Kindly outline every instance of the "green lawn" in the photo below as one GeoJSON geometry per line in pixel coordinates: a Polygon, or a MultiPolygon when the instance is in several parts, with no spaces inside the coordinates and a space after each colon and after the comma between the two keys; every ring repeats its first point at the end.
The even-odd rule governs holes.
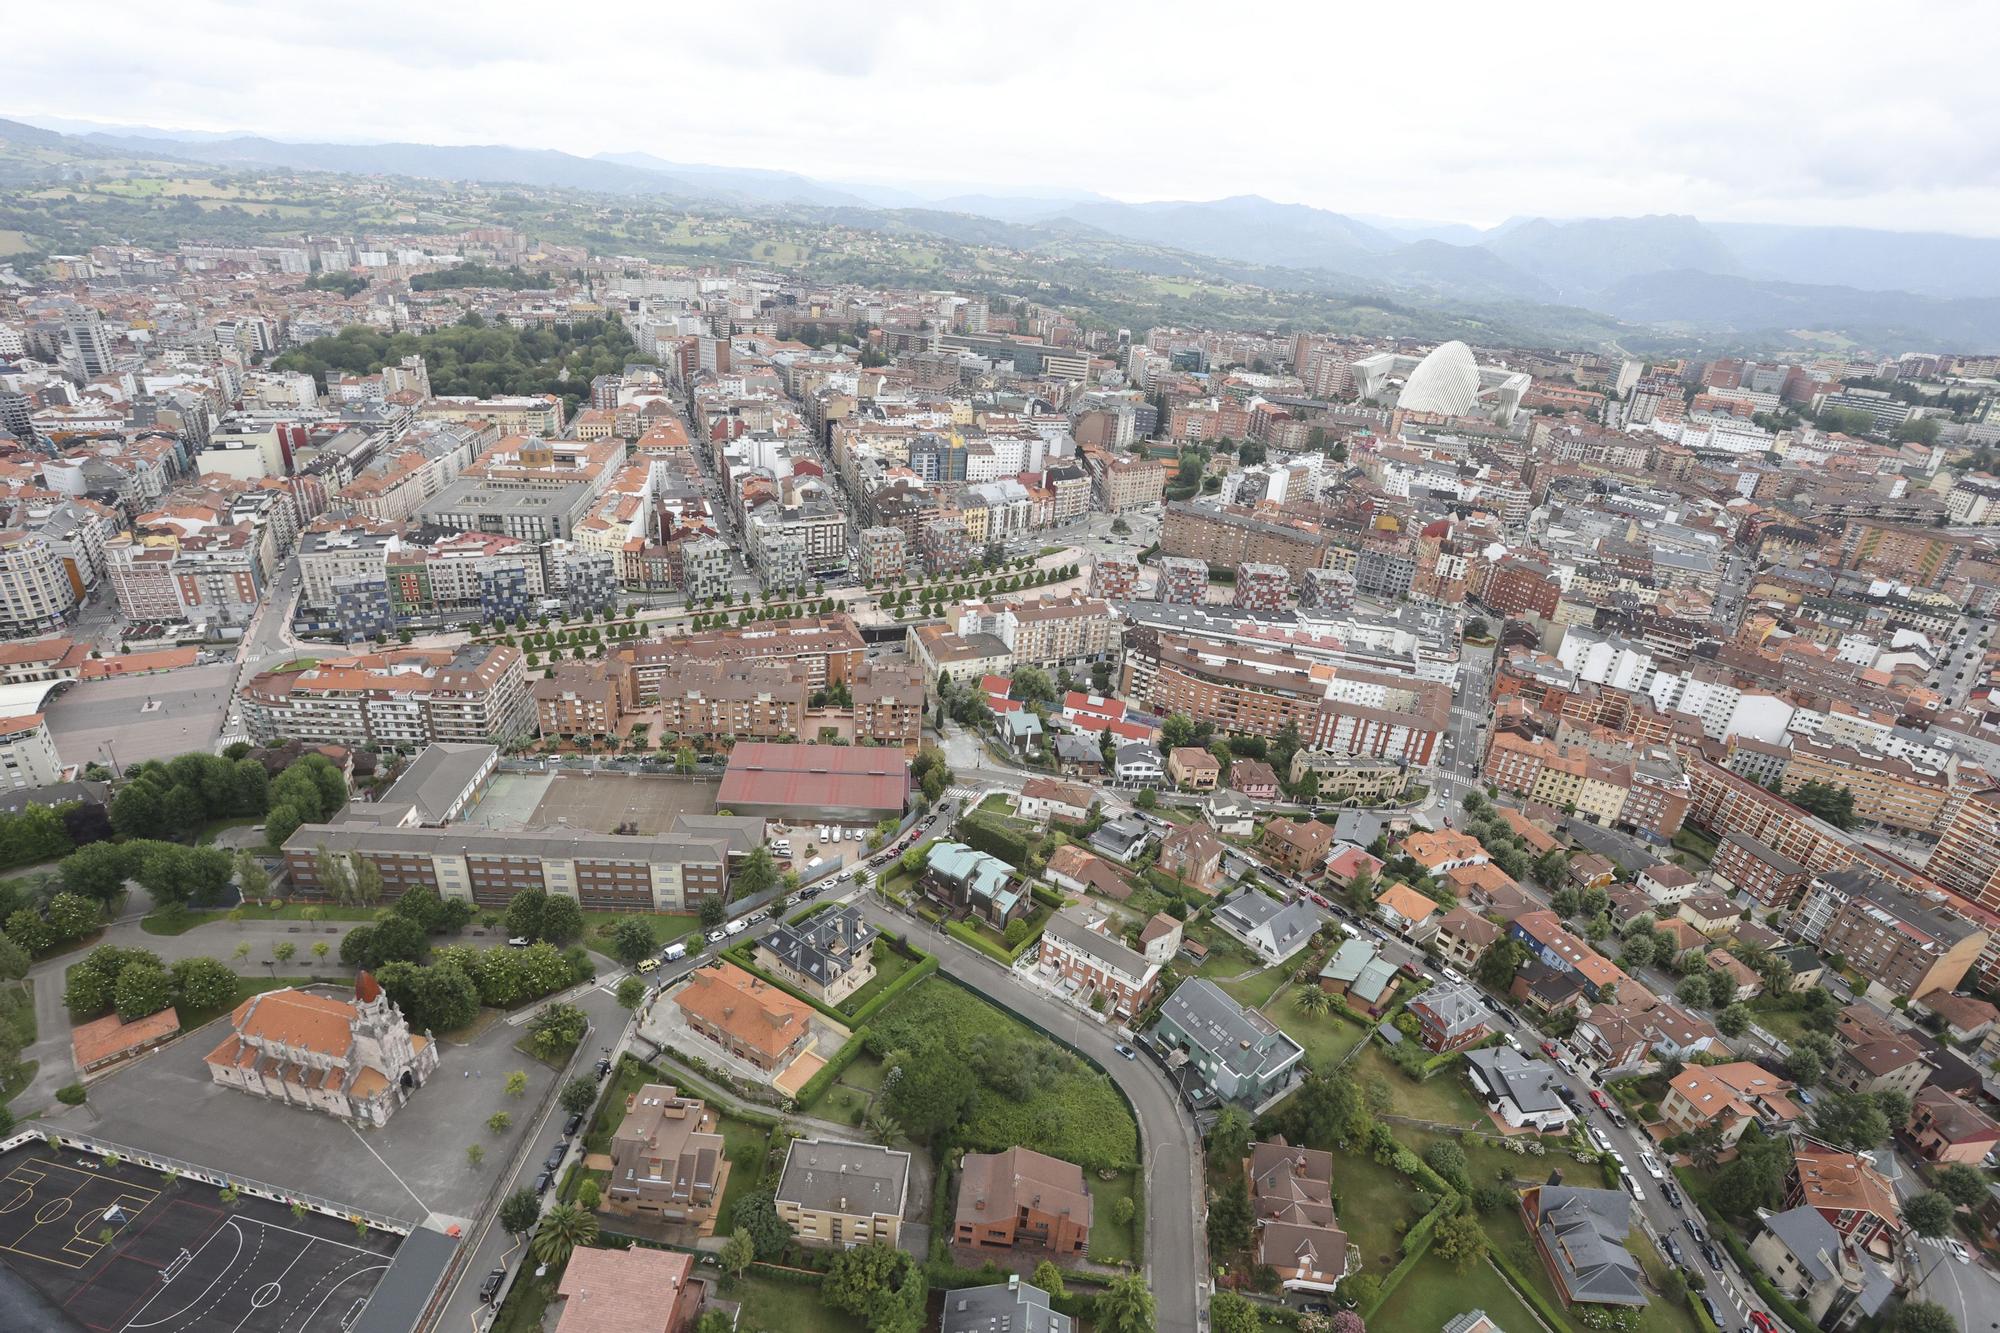
{"type": "Polygon", "coordinates": [[[32,1083],[39,1069],[39,1061],[26,1060],[17,1062],[9,1068],[4,1077],[0,1077],[0,1107],[6,1106],[11,1100],[32,1083]]]}
{"type": "Polygon", "coordinates": [[[535,1264],[524,1263],[488,1333],[539,1333],[546,1308],[554,1298],[561,1273],[555,1270],[540,1279],[534,1276],[535,1264]]]}
{"type": "Polygon", "coordinates": [[[871,1025],[887,1050],[933,1051],[946,1060],[969,1066],[980,1047],[1006,1042],[1012,1060],[1034,1061],[1035,1077],[1025,1096],[1004,1092],[966,1073],[976,1086],[958,1138],[970,1150],[991,1152],[1021,1144],[1084,1166],[1124,1167],[1138,1163],[1138,1130],[1126,1102],[1100,1069],[1067,1052],[966,988],[939,974],[923,979],[876,1016],[871,1025]]]}
{"type": "Polygon", "coordinates": [[[1754,1022],[1788,1044],[1813,1029],[1808,1026],[1806,1010],[1799,1007],[1780,1007],[1775,997],[1760,996],[1748,1002],[1754,1022]]]}
{"type": "Polygon", "coordinates": [[[762,1180],[770,1143],[770,1129],[723,1113],[718,1127],[725,1141],[725,1154],[732,1166],[722,1199],[718,1207],[716,1229],[718,1235],[732,1234],[730,1223],[734,1203],[745,1194],[755,1191],[762,1180]]]}
{"type": "Polygon", "coordinates": [[[1353,1047],[1366,1038],[1369,1029],[1338,1014],[1308,1015],[1298,1009],[1294,1000],[1304,988],[1294,985],[1281,994],[1264,1012],[1304,1048],[1308,1060],[1318,1069],[1330,1069],[1338,1066],[1353,1047]]]}
{"type": "Polygon", "coordinates": [[[1407,1077],[1390,1062],[1379,1044],[1371,1044],[1349,1065],[1349,1073],[1360,1082],[1372,1076],[1382,1078],[1393,1091],[1396,1113],[1435,1122],[1465,1126],[1488,1123],[1483,1107],[1474,1099],[1467,1086],[1461,1063],[1446,1067],[1426,1082],[1418,1082],[1407,1077]]]}
{"type": "Polygon", "coordinates": [[[875,996],[916,965],[915,961],[908,958],[885,942],[878,941],[871,953],[876,975],[836,1007],[845,1014],[856,1013],[875,996]]]}
{"type": "Polygon", "coordinates": [[[819,1287],[756,1274],[727,1282],[721,1298],[741,1302],[737,1333],[862,1333],[862,1322],[824,1306],[819,1287]]]}
{"type": "Polygon", "coordinates": [[[601,1093],[597,1109],[585,1133],[584,1146],[586,1153],[609,1153],[610,1138],[626,1114],[628,1097],[659,1076],[637,1060],[626,1058],[615,1065],[606,1089],[601,1093]]]}
{"type": "Polygon", "coordinates": [[[645,922],[653,934],[656,950],[699,929],[699,918],[691,914],[587,911],[583,913],[585,924],[585,939],[587,943],[602,943],[610,930],[621,920],[637,919],[645,922]]]}
{"type": "Polygon", "coordinates": [[[1540,1323],[1498,1270],[1484,1262],[1463,1275],[1449,1262],[1432,1252],[1413,1268],[1380,1310],[1368,1320],[1368,1327],[1378,1333],[1437,1333],[1452,1317],[1476,1308],[1484,1310],[1507,1333],[1537,1333],[1540,1323]]]}
{"type": "Polygon", "coordinates": [[[1013,802],[1005,793],[995,792],[983,799],[975,809],[980,812],[987,812],[1004,817],[1013,817],[1015,807],[1013,802]]]}
{"type": "Polygon", "coordinates": [[[264,816],[253,815],[243,817],[221,818],[208,821],[203,825],[196,839],[198,845],[211,845],[220,833],[233,828],[247,828],[262,824],[264,816]]]}
{"type": "Polygon", "coordinates": [[[1097,1263],[1136,1263],[1139,1257],[1133,1223],[1119,1224],[1112,1217],[1119,1199],[1133,1199],[1137,1205],[1135,1172],[1127,1169],[1111,1180],[1104,1180],[1095,1172],[1086,1173],[1086,1183],[1092,1200],[1092,1223],[1089,1239],[1088,1257],[1097,1263]]]}
{"type": "MultiPolygon", "coordinates": [[[[246,903],[242,908],[245,921],[372,922],[388,909],[384,907],[322,905],[288,902],[272,907],[246,903]],[[308,911],[316,913],[316,917],[306,917],[308,911]]],[[[231,924],[227,910],[192,910],[169,906],[146,916],[140,922],[145,933],[166,936],[180,935],[200,926],[231,924]]]]}
{"type": "Polygon", "coordinates": [[[1418,1191],[1413,1181],[1363,1153],[1335,1152],[1333,1168],[1333,1187],[1337,1201],[1336,1213],[1341,1226],[1364,1260],[1366,1271],[1383,1278],[1400,1259],[1401,1232],[1427,1212],[1433,1201],[1418,1191]]]}
{"type": "Polygon", "coordinates": [[[1216,979],[1220,988],[1241,1004],[1249,1008],[1262,1009],[1281,987],[1287,985],[1295,970],[1294,964],[1305,956],[1301,954],[1289,962],[1240,979],[1216,979]]]}
{"type": "Polygon", "coordinates": [[[34,1043],[36,1032],[33,990],[25,980],[0,986],[0,1032],[11,1033],[16,1048],[24,1048],[34,1043]]]}

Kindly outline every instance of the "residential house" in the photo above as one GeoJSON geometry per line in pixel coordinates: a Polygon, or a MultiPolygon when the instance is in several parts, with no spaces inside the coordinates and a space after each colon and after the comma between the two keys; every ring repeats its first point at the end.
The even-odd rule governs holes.
{"type": "Polygon", "coordinates": [[[728,962],[719,960],[696,969],[670,998],[687,1027],[740,1061],[747,1062],[769,1077],[778,1078],[812,1045],[812,1007],[768,982],[728,962]]]}
{"type": "Polygon", "coordinates": [[[1321,924],[1319,912],[1307,901],[1295,900],[1282,904],[1253,888],[1243,887],[1222,901],[1214,910],[1211,919],[1215,925],[1244,944],[1269,966],[1282,963],[1307,945],[1321,924]]]}
{"type": "Polygon", "coordinates": [[[1403,840],[1401,850],[1427,873],[1435,877],[1457,868],[1485,863],[1491,860],[1483,847],[1475,838],[1461,831],[1447,828],[1442,830],[1413,832],[1403,840]]]}
{"type": "Polygon", "coordinates": [[[1624,1191],[1545,1184],[1531,1187],[1521,1193],[1521,1212],[1560,1297],[1569,1305],[1594,1304],[1642,1307],[1647,1304],[1644,1275],[1636,1256],[1625,1246],[1631,1227],[1631,1199],[1624,1191]]]}
{"type": "Polygon", "coordinates": [[[1793,1145],[1793,1162],[1786,1179],[1785,1207],[1809,1206],[1815,1209],[1845,1241],[1863,1249],[1889,1254],[1903,1229],[1895,1192],[1889,1180],[1866,1158],[1803,1136],[1793,1145]]]}
{"type": "Polygon", "coordinates": [[[1083,823],[1088,819],[1090,808],[1097,798],[1089,787],[1036,776],[1024,782],[1017,801],[1017,809],[1021,816],[1043,824],[1054,818],[1074,823],[1083,823]]]}
{"type": "Polygon", "coordinates": [[[1364,937],[1345,941],[1318,973],[1320,988],[1344,999],[1349,1007],[1378,1019],[1388,1009],[1403,978],[1396,964],[1383,956],[1375,941],[1364,937]]]}
{"type": "Polygon", "coordinates": [[[1217,758],[1207,750],[1197,746],[1180,746],[1172,749],[1168,757],[1167,774],[1175,785],[1184,790],[1207,792],[1216,790],[1221,778],[1221,765],[1217,758]]]}
{"type": "Polygon", "coordinates": [[[877,931],[863,920],[858,908],[850,905],[819,912],[796,923],[781,923],[757,943],[754,956],[762,967],[824,1005],[835,1006],[866,985],[875,975],[873,955],[877,931]]]}
{"type": "Polygon", "coordinates": [[[1688,1065],[1669,1082],[1668,1090],[1659,1103],[1660,1116],[1673,1134],[1685,1134],[1711,1124],[1721,1131],[1723,1146],[1734,1145],[1753,1121],[1767,1133],[1775,1133],[1797,1120],[1800,1110],[1791,1097],[1792,1084],[1752,1062],[1740,1061],[1721,1065],[1688,1065]]]}
{"type": "Polygon", "coordinates": [[[1111,819],[1107,819],[1091,832],[1086,841],[1097,852],[1123,864],[1129,864],[1138,859],[1153,837],[1152,826],[1133,813],[1111,819]]]}
{"type": "Polygon", "coordinates": [[[1204,893],[1212,893],[1224,878],[1223,865],[1225,846],[1215,832],[1205,821],[1198,819],[1188,824],[1176,827],[1161,838],[1156,866],[1160,871],[1181,880],[1204,893]]]}
{"type": "Polygon", "coordinates": [[[1044,730],[1039,716],[1025,708],[998,714],[995,718],[995,726],[1002,743],[1014,754],[1026,756],[1039,751],[1043,742],[1044,730]]]}
{"type": "Polygon", "coordinates": [[[802,1243],[846,1248],[873,1242],[899,1244],[910,1170],[910,1153],[870,1144],[802,1137],[791,1141],[775,1193],[776,1211],[802,1243]]]}
{"type": "Polygon", "coordinates": [[[1360,875],[1365,874],[1373,878],[1378,877],[1383,867],[1383,863],[1364,848],[1337,838],[1326,860],[1324,873],[1329,881],[1343,885],[1350,884],[1360,875]]]}
{"type": "Polygon", "coordinates": [[[705,1233],[711,1230],[731,1170],[717,1116],[698,1098],[681,1096],[673,1086],[647,1083],[627,1098],[625,1115],[611,1139],[611,1170],[600,1204],[601,1211],[618,1216],[638,1216],[689,1225],[705,1233]]]}
{"type": "Polygon", "coordinates": [[[1281,871],[1306,881],[1317,879],[1322,872],[1336,839],[1332,828],[1315,820],[1297,821],[1281,817],[1269,821],[1265,826],[1260,849],[1265,860],[1281,871]]]}
{"type": "Polygon", "coordinates": [[[1596,853],[1579,853],[1571,856],[1565,867],[1565,880],[1567,884],[1580,890],[1595,888],[1609,888],[1617,877],[1617,866],[1606,857],[1596,853]]]}
{"type": "Polygon", "coordinates": [[[1538,957],[1531,956],[1519,966],[1509,989],[1509,995],[1537,1014],[1548,1016],[1560,1011],[1579,1007],[1585,998],[1585,986],[1581,977],[1572,971],[1550,967],[1538,957]]]}
{"type": "Polygon", "coordinates": [[[949,1291],[944,1296],[940,1333],[1074,1333],[1075,1319],[1052,1308],[1049,1294],[1013,1274],[1003,1283],[949,1291]]]}
{"type": "Polygon", "coordinates": [[[1105,770],[1105,764],[1100,744],[1094,738],[1059,732],[1054,742],[1057,765],[1063,775],[1073,777],[1100,778],[1105,770]]]}
{"type": "Polygon", "coordinates": [[[1129,741],[1117,746],[1114,753],[1114,771],[1118,782],[1158,786],[1165,780],[1165,768],[1158,748],[1150,741],[1129,741]]]}
{"type": "Polygon", "coordinates": [[[1461,900],[1491,898],[1508,890],[1518,888],[1516,881],[1497,865],[1490,862],[1456,867],[1444,874],[1443,880],[1461,900]]]}
{"type": "Polygon", "coordinates": [[[1714,947],[1707,951],[1705,959],[1711,971],[1727,978],[1733,984],[1732,1001],[1746,1001],[1762,993],[1764,983],[1761,975],[1747,964],[1724,948],[1714,947]]]}
{"type": "Polygon", "coordinates": [[[1255,1264],[1275,1270],[1285,1290],[1331,1292],[1347,1272],[1349,1242],[1339,1227],[1333,1204],[1331,1153],[1291,1146],[1280,1137],[1252,1144],[1243,1164],[1256,1227],[1255,1264]]]}
{"type": "Polygon", "coordinates": [[[995,1154],[966,1154],[962,1161],[960,1186],[954,1221],[954,1243],[974,1249],[1030,1249],[1058,1255],[1081,1256],[1087,1251],[1093,1207],[1080,1166],[1019,1146],[995,1154]]]}
{"type": "Polygon", "coordinates": [[[957,918],[975,916],[997,930],[1029,911],[1029,894],[1013,867],[995,857],[953,841],[940,841],[930,845],[920,886],[924,895],[943,906],[957,918]]]}
{"type": "Polygon", "coordinates": [[[1681,901],[1678,906],[1678,918],[1692,925],[1705,936],[1715,937],[1732,928],[1744,916],[1744,908],[1728,898],[1718,894],[1697,894],[1681,901]]]}
{"type": "Polygon", "coordinates": [[[1671,862],[1656,862],[1640,872],[1636,880],[1637,887],[1657,906],[1666,906],[1679,903],[1695,894],[1700,883],[1697,877],[1682,867],[1671,862]]]}
{"type": "Polygon", "coordinates": [[[1236,759],[1231,764],[1228,775],[1228,786],[1251,799],[1269,801],[1278,799],[1281,793],[1278,776],[1268,763],[1252,759],[1236,759]]]}
{"type": "Polygon", "coordinates": [[[1469,973],[1486,951],[1505,936],[1502,928],[1461,905],[1442,916],[1430,946],[1447,965],[1469,973]]]}
{"type": "Polygon", "coordinates": [[[1838,1233],[1814,1207],[1800,1206],[1763,1216],[1763,1228],[1749,1246],[1750,1258],[1780,1292],[1818,1327],[1837,1333],[1880,1309],[1894,1289],[1893,1280],[1838,1233]]]}
{"type": "Polygon", "coordinates": [[[1982,1040],[2000,1021],[2000,1010],[1985,1000],[1944,990],[1935,990],[1919,998],[1915,1003],[1918,1009],[1927,1010],[1943,1020],[1946,1032],[1954,1042],[1967,1043],[1982,1040]]]}
{"type": "Polygon", "coordinates": [[[1575,1119],[1575,1112],[1556,1092],[1561,1085],[1556,1067],[1547,1060],[1529,1057],[1508,1046],[1499,1045],[1468,1052],[1465,1058],[1467,1075],[1475,1093],[1482,1097],[1490,1113],[1510,1129],[1531,1131],[1540,1134],[1560,1132],[1575,1119]]]}
{"type": "Polygon", "coordinates": [[[1102,914],[1080,906],[1069,906],[1049,916],[1038,944],[1036,960],[1043,973],[1043,980],[1076,1002],[1085,1003],[1119,1021],[1128,1021],[1150,1004],[1162,964],[1130,948],[1112,934],[1110,921],[1102,914]]]}
{"type": "Polygon", "coordinates": [[[1842,1049],[1828,1075],[1828,1082],[1852,1092],[1876,1093],[1891,1090],[1911,1098],[1930,1078],[1931,1068],[1922,1049],[1911,1038],[1879,1038],[1852,1043],[1842,1049]]]}
{"type": "Polygon", "coordinates": [[[1248,838],[1255,834],[1255,807],[1239,793],[1225,790],[1217,790],[1208,795],[1202,804],[1203,817],[1220,834],[1231,837],[1248,838]]]}
{"type": "Polygon", "coordinates": [[[1437,928],[1439,913],[1438,904],[1398,880],[1375,898],[1375,914],[1391,929],[1406,940],[1419,941],[1427,939],[1437,928]]]}
{"type": "Polygon", "coordinates": [[[613,1249],[579,1246],[573,1250],[557,1286],[555,1333],[693,1333],[701,1312],[706,1284],[693,1280],[693,1254],[640,1247],[613,1249]]]}
{"type": "Polygon", "coordinates": [[[1522,915],[1509,924],[1509,935],[1523,944],[1546,965],[1557,970],[1575,973],[1581,981],[1585,991],[1594,1002],[1628,980],[1624,972],[1564,927],[1554,912],[1543,910],[1522,915]]]}
{"type": "MultiPolygon", "coordinates": [[[[1211,982],[1199,977],[1184,981],[1165,1001],[1149,1038],[1166,1059],[1170,1072],[1193,1070],[1199,1075],[1199,1083],[1220,1100],[1239,1102],[1254,1109],[1291,1085],[1302,1073],[1303,1048],[1260,1013],[1242,1007],[1211,982]]],[[[1184,1085],[1184,1092],[1199,1092],[1184,1085]]]]}
{"type": "Polygon", "coordinates": [[[1139,951],[1150,962],[1164,967],[1179,952],[1184,936],[1184,923],[1165,912],[1159,912],[1154,915],[1141,930],[1139,941],[1139,951]]]}
{"type": "Polygon", "coordinates": [[[1905,1138],[1922,1159],[1937,1163],[1962,1163],[1976,1167],[2000,1145],[2000,1123],[1965,1100],[1940,1087],[1924,1087],[1912,1098],[1912,1113],[1904,1129],[1905,1138]]]}
{"type": "Polygon", "coordinates": [[[1056,886],[1078,894],[1093,893],[1123,902],[1131,896],[1133,886],[1128,879],[1109,863],[1080,846],[1072,843],[1058,848],[1051,854],[1044,872],[1047,879],[1056,886]]]}
{"type": "Polygon", "coordinates": [[[1446,982],[1432,987],[1409,1001],[1405,1009],[1418,1020],[1423,1046],[1432,1052],[1439,1053],[1462,1049],[1475,1044],[1491,1034],[1489,1015],[1476,988],[1470,985],[1446,982]]]}
{"type": "Polygon", "coordinates": [[[1776,952],[1778,957],[1791,968],[1788,989],[1793,992],[1802,992],[1819,988],[1825,976],[1826,966],[1821,956],[1808,945],[1796,945],[1776,952]]]}

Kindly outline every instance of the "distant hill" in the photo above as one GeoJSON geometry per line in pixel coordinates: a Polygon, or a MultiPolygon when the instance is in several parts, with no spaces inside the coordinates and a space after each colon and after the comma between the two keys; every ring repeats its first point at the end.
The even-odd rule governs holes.
{"type": "Polygon", "coordinates": [[[1301,205],[1279,204],[1257,196],[1238,196],[1214,201],[1129,204],[1111,202],[1076,204],[1061,215],[1123,237],[1251,263],[1355,272],[1371,257],[1398,248],[1397,238],[1340,214],[1301,205]]]}
{"type": "Polygon", "coordinates": [[[1556,222],[1543,218],[1532,219],[1486,240],[1483,248],[1573,300],[1636,276],[1667,270],[1690,270],[1724,274],[1740,272],[1740,265],[1720,239],[1691,216],[1650,215],[1637,218],[1614,218],[1556,222]]]}
{"type": "Polygon", "coordinates": [[[1949,298],[2000,296],[2000,239],[1920,232],[1893,232],[1860,228],[1711,223],[1708,228],[1728,246],[1749,276],[1790,282],[1842,285],[1878,290],[1898,290],[1949,298]]]}
{"type": "Polygon", "coordinates": [[[791,172],[733,168],[672,162],[644,152],[601,153],[590,159],[662,174],[682,184],[715,197],[761,203],[830,206],[865,205],[868,201],[852,193],[791,172]]]}
{"type": "Polygon", "coordinates": [[[1904,292],[1866,291],[1850,287],[1786,283],[1683,270],[1636,275],[1597,295],[1588,307],[1628,320],[1695,331],[1710,330],[1748,335],[1776,334],[1793,330],[1835,330],[1864,343],[1881,347],[1991,348],[2000,345],[2000,297],[1946,299],[1904,292]]]}

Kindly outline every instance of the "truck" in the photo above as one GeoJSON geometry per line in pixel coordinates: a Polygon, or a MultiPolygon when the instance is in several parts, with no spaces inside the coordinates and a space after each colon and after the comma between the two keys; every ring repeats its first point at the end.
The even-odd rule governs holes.
{"type": "Polygon", "coordinates": [[[661,955],[663,961],[671,962],[684,958],[687,953],[687,947],[685,943],[680,941],[676,941],[667,945],[661,955]]]}

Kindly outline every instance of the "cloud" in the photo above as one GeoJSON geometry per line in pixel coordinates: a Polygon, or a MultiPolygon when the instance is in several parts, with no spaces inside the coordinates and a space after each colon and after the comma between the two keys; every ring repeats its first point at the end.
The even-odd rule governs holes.
{"type": "Polygon", "coordinates": [[[1978,5],[1942,2],[1885,21],[1878,6],[1691,3],[1670,12],[1566,3],[1538,3],[1530,15],[1450,0],[1414,7],[1290,4],[1232,7],[1178,0],[1123,7],[1029,1],[862,8],[774,0],[754,6],[681,6],[593,0],[558,8],[503,0],[478,5],[352,0],[338,7],[188,0],[169,9],[123,0],[76,0],[19,17],[11,112],[319,139],[512,144],[582,153],[645,150],[669,159],[785,169],[821,177],[992,182],[996,187],[1090,190],[1133,201],[1249,193],[1347,211],[1492,223],[1521,213],[1572,216],[1682,211],[1710,218],[1995,232],[2000,222],[2000,81],[1949,77],[1943,68],[1988,69],[2000,54],[2000,35],[1978,5]]]}

